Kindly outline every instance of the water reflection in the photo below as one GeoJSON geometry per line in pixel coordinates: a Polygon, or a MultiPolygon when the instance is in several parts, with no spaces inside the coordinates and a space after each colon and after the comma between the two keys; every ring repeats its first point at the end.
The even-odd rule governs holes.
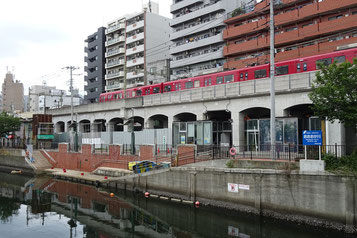
{"type": "Polygon", "coordinates": [[[80,237],[97,238],[132,237],[239,237],[243,238],[252,237],[302,237],[306,238],[313,237],[349,237],[344,234],[333,231],[319,230],[311,227],[297,226],[295,224],[278,222],[271,219],[263,219],[255,216],[218,209],[203,207],[196,209],[189,205],[154,199],[146,199],[142,197],[120,191],[113,191],[116,196],[110,197],[108,191],[90,186],[45,178],[31,178],[18,175],[13,175],[0,173],[1,178],[0,185],[0,237],[45,237],[80,237]]]}

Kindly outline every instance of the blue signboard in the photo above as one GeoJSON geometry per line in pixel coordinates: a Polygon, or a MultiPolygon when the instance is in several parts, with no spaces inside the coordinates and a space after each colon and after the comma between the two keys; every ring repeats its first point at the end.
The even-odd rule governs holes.
{"type": "Polygon", "coordinates": [[[304,130],[303,133],[303,145],[322,145],[322,131],[320,130],[304,130]]]}

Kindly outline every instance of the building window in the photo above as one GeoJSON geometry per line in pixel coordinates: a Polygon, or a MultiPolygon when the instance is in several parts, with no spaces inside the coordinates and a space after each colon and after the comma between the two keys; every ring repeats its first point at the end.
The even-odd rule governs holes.
{"type": "Polygon", "coordinates": [[[341,15],[339,15],[331,17],[328,18],[328,21],[339,19],[343,17],[342,13],[341,15]]]}

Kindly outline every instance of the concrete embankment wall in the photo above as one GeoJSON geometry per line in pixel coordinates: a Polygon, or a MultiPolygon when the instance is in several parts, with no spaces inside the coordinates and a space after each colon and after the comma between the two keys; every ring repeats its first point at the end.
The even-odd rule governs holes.
{"type": "Polygon", "coordinates": [[[154,194],[169,196],[194,201],[198,199],[201,203],[275,217],[293,221],[303,222],[315,225],[343,229],[349,232],[357,232],[356,216],[357,208],[357,187],[356,178],[352,177],[323,174],[304,174],[294,171],[254,170],[235,169],[193,168],[173,168],[164,172],[156,171],[150,172],[140,175],[127,176],[115,182],[111,182],[109,186],[143,191],[148,191],[154,194]],[[233,192],[228,190],[229,183],[238,185],[238,192],[233,192]]]}
{"type": "Polygon", "coordinates": [[[10,172],[13,170],[21,170],[23,174],[26,174],[31,175],[35,174],[34,169],[26,162],[25,157],[25,151],[20,149],[7,149],[5,150],[1,150],[0,157],[0,170],[8,172],[10,172]]]}

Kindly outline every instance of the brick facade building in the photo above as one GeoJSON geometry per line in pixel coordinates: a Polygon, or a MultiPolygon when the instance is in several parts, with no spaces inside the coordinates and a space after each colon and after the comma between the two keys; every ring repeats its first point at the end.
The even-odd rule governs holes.
{"type": "MultiPolygon", "coordinates": [[[[276,62],[292,59],[327,53],[337,50],[337,47],[357,42],[357,0],[278,0],[275,6],[275,41],[276,53],[275,58],[276,62]]],[[[268,63],[270,58],[269,51],[270,44],[269,23],[270,19],[269,14],[269,0],[264,0],[255,4],[253,11],[230,18],[225,21],[227,28],[224,32],[223,36],[227,44],[224,48],[224,55],[227,59],[224,68],[229,69],[240,68],[268,63]]]]}

